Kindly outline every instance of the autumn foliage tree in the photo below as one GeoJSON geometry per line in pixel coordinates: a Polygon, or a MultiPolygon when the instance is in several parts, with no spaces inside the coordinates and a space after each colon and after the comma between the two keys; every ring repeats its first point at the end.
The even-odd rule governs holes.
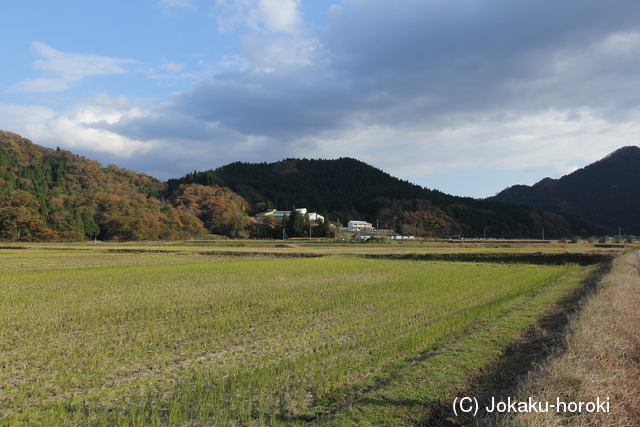
{"type": "Polygon", "coordinates": [[[181,184],[173,193],[170,199],[172,205],[177,208],[181,208],[185,211],[191,213],[201,221],[206,229],[213,233],[234,236],[245,228],[246,224],[244,220],[246,216],[247,203],[243,198],[225,187],[214,186],[205,186],[198,184],[181,184]]]}
{"type": "Polygon", "coordinates": [[[12,240],[33,240],[44,236],[51,237],[51,230],[47,229],[38,214],[39,205],[32,195],[25,191],[21,190],[17,190],[5,195],[0,199],[0,235],[3,239],[12,240]]]}
{"type": "Polygon", "coordinates": [[[0,238],[7,240],[59,240],[70,241],[91,238],[126,240],[182,239],[196,237],[206,232],[202,222],[190,212],[158,199],[167,185],[157,179],[112,165],[103,168],[99,163],[60,149],[54,150],[38,146],[11,132],[0,131],[0,238]]]}

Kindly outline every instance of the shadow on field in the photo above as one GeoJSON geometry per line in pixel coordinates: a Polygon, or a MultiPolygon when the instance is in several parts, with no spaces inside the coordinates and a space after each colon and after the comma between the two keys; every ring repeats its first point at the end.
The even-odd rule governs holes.
{"type": "Polygon", "coordinates": [[[446,401],[434,402],[430,407],[424,418],[417,426],[495,426],[502,420],[496,414],[489,414],[484,408],[490,406],[492,397],[497,402],[516,398],[519,387],[528,376],[536,374],[537,366],[549,358],[565,351],[565,335],[569,321],[580,309],[585,299],[597,291],[601,278],[611,270],[612,259],[601,263],[587,278],[581,287],[555,305],[517,340],[511,343],[504,351],[501,357],[482,371],[469,379],[467,383],[456,389],[446,401]],[[474,416],[455,415],[451,404],[456,397],[476,397],[480,411],[474,416]]]}
{"type": "Polygon", "coordinates": [[[471,253],[462,252],[458,253],[433,253],[387,254],[366,254],[358,256],[365,258],[397,260],[432,261],[463,262],[471,262],[513,264],[519,263],[543,265],[561,265],[569,263],[579,264],[583,266],[609,262],[615,257],[616,253],[608,252],[570,252],[548,253],[543,252],[529,253],[515,253],[499,252],[471,253]]]}

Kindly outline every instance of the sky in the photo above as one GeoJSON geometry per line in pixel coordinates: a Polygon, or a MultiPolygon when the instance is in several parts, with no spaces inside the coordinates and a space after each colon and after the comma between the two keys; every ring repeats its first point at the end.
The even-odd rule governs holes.
{"type": "Polygon", "coordinates": [[[59,147],[106,164],[114,164],[165,180],[196,170],[213,169],[235,161],[272,162],[287,158],[355,158],[418,185],[456,195],[480,198],[491,196],[513,184],[533,184],[546,177],[557,178],[595,161],[622,147],[640,143],[640,2],[631,0],[235,0],[23,0],[3,2],[0,53],[0,127],[47,147],[59,147]]]}

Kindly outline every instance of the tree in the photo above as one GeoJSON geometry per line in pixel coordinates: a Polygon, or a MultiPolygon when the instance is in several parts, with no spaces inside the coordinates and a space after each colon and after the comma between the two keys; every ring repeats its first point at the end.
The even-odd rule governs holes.
{"type": "Polygon", "coordinates": [[[307,212],[304,217],[303,225],[304,231],[305,236],[311,236],[311,230],[312,226],[310,218],[309,213],[307,212]]]}
{"type": "Polygon", "coordinates": [[[35,237],[40,233],[44,232],[46,228],[38,214],[39,204],[32,195],[25,191],[21,190],[15,190],[6,196],[0,203],[0,237],[11,240],[30,240],[35,237]]]}
{"type": "MultiPolygon", "coordinates": [[[[315,233],[317,237],[330,237],[331,235],[331,231],[330,224],[328,220],[329,219],[322,220],[324,219],[318,219],[317,222],[316,233],[315,233]]],[[[325,218],[327,218],[326,215],[325,218]]]]}
{"type": "Polygon", "coordinates": [[[171,203],[176,207],[181,206],[188,212],[193,214],[203,222],[205,227],[213,233],[228,235],[241,231],[245,225],[244,218],[246,215],[247,204],[243,198],[230,190],[231,189],[215,186],[205,186],[198,184],[182,184],[176,189],[171,197],[171,203]]]}
{"type": "Polygon", "coordinates": [[[93,215],[91,211],[88,207],[83,207],[81,214],[82,224],[83,222],[84,234],[89,238],[96,238],[100,233],[100,229],[94,219],[93,215]]]}
{"type": "Polygon", "coordinates": [[[290,216],[288,218],[286,225],[286,230],[287,234],[291,237],[301,237],[304,233],[304,220],[300,212],[296,210],[295,204],[293,205],[290,216]]]}
{"type": "Polygon", "coordinates": [[[397,217],[396,221],[394,225],[394,231],[399,234],[402,235],[404,234],[404,227],[402,221],[400,217],[397,217]]]}

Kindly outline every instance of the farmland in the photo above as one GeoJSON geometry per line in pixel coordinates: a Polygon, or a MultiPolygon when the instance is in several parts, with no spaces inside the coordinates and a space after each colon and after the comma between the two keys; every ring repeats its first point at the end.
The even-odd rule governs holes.
{"type": "MultiPolygon", "coordinates": [[[[573,290],[594,267],[575,264],[535,265],[528,263],[467,262],[364,258],[363,253],[402,255],[426,250],[420,246],[282,245],[257,243],[252,246],[225,242],[219,244],[159,245],[63,245],[3,246],[0,253],[0,425],[282,425],[372,423],[394,418],[418,420],[427,402],[444,398],[465,376],[492,360],[504,346],[556,301],[573,290]],[[410,409],[369,404],[383,395],[403,402],[420,401],[410,409]]],[[[428,248],[435,253],[496,251],[491,247],[452,248],[445,244],[428,248]]],[[[540,248],[524,246],[511,251],[530,253],[540,248]]]]}

